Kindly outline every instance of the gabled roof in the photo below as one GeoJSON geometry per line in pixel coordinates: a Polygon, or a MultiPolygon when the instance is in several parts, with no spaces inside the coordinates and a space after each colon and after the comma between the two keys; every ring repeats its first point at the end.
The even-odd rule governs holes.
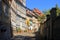
{"type": "Polygon", "coordinates": [[[32,16],[37,17],[34,12],[30,10],[26,10],[26,14],[31,16],[34,17],[32,16]]]}
{"type": "Polygon", "coordinates": [[[33,11],[39,15],[43,14],[42,13],[41,11],[36,8],[35,7],[33,11]]]}

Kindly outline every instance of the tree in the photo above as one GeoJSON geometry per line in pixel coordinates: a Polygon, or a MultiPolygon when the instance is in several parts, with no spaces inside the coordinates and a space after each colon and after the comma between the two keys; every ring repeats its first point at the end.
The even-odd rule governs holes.
{"type": "Polygon", "coordinates": [[[60,7],[59,9],[58,4],[56,4],[57,14],[58,17],[60,14],[60,7]]]}
{"type": "Polygon", "coordinates": [[[46,15],[50,15],[50,9],[49,10],[45,10],[42,12],[46,15]]]}
{"type": "Polygon", "coordinates": [[[46,15],[44,14],[40,14],[42,15],[38,16],[38,21],[41,23],[43,23],[46,18],[46,15]]]}
{"type": "Polygon", "coordinates": [[[39,16],[38,15],[38,20],[40,23],[40,28],[39,28],[41,36],[44,36],[44,23],[46,20],[46,15],[42,14],[39,16]]]}

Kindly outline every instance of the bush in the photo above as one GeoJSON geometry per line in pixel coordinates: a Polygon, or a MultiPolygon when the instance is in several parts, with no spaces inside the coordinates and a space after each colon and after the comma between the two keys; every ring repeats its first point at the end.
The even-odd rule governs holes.
{"type": "Polygon", "coordinates": [[[17,30],[19,32],[22,30],[18,27],[17,30]]]}
{"type": "Polygon", "coordinates": [[[27,32],[27,30],[24,30],[24,32],[27,32]]]}

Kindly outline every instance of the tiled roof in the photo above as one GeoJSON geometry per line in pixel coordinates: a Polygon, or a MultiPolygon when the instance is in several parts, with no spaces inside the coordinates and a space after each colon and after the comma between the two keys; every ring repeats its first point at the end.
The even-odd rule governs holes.
{"type": "Polygon", "coordinates": [[[40,14],[38,15],[42,14],[42,12],[36,8],[35,7],[33,11],[38,14],[40,14]]]}

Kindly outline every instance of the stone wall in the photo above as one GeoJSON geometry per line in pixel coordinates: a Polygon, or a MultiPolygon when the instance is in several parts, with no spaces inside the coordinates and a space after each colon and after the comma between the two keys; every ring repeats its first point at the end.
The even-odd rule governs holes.
{"type": "Polygon", "coordinates": [[[52,31],[53,35],[54,40],[60,40],[59,36],[60,38],[60,16],[59,16],[54,20],[53,25],[53,33],[52,31]]]}
{"type": "MultiPolygon", "coordinates": [[[[12,34],[11,30],[12,32],[11,25],[10,14],[9,10],[10,8],[9,1],[7,0],[6,1],[2,0],[1,3],[1,5],[2,9],[1,8],[0,10],[2,10],[2,12],[0,23],[0,40],[10,40],[11,36],[12,38],[12,34]]],[[[0,11],[0,13],[1,13],[1,12],[0,11]]]]}
{"type": "Polygon", "coordinates": [[[47,19],[45,23],[43,24],[46,26],[43,26],[47,28],[45,29],[44,27],[45,31],[45,38],[46,36],[48,40],[52,40],[52,39],[56,40],[60,40],[59,36],[60,38],[60,31],[59,33],[60,29],[60,23],[59,19],[60,21],[60,16],[56,16],[56,8],[52,8],[50,12],[52,14],[48,15],[51,17],[47,17],[47,19]]]}

